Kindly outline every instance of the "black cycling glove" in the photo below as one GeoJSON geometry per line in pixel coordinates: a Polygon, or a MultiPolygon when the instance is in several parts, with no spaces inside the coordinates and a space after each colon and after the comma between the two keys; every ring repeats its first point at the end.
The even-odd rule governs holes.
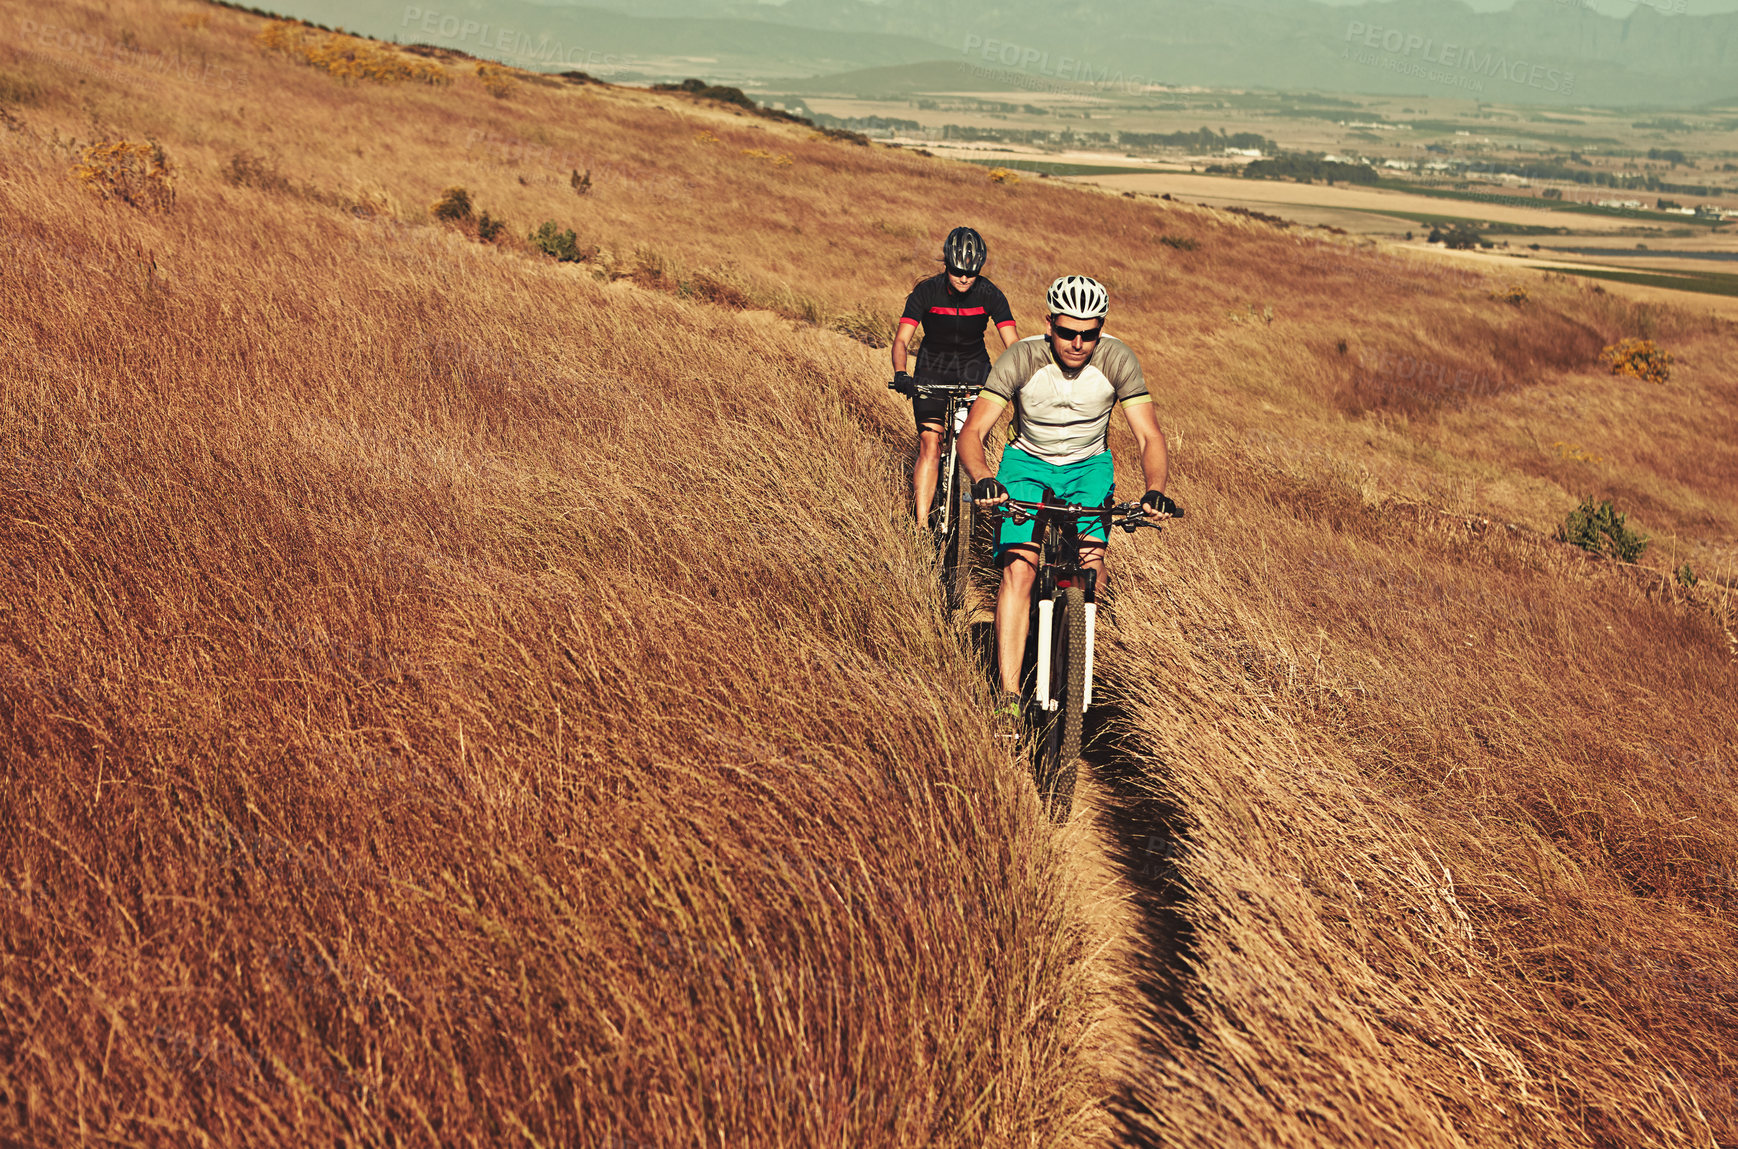
{"type": "Polygon", "coordinates": [[[1155,490],[1148,490],[1140,501],[1143,507],[1147,508],[1150,513],[1157,515],[1169,515],[1173,517],[1181,517],[1183,513],[1182,509],[1171,499],[1162,492],[1155,490]]]}
{"type": "Polygon", "coordinates": [[[1008,492],[1005,486],[995,477],[987,477],[976,481],[973,485],[973,493],[974,501],[985,502],[1008,496],[1008,492]]]}
{"type": "Polygon", "coordinates": [[[909,373],[902,371],[894,372],[894,377],[890,387],[902,394],[909,396],[912,392],[913,379],[909,373]]]}

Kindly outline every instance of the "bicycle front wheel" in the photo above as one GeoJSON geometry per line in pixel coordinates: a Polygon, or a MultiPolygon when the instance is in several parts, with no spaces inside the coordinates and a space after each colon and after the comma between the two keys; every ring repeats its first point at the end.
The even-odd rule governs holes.
{"type": "Polygon", "coordinates": [[[943,581],[949,604],[956,611],[965,606],[970,585],[975,512],[972,500],[970,480],[955,450],[952,466],[952,483],[942,485],[951,488],[953,511],[948,537],[942,539],[943,581]]]}
{"type": "Polygon", "coordinates": [[[1044,714],[1045,725],[1035,753],[1034,778],[1040,796],[1053,822],[1066,823],[1071,812],[1082,739],[1087,666],[1086,641],[1087,621],[1083,588],[1071,585],[1057,597],[1052,621],[1051,690],[1059,709],[1044,714]]]}

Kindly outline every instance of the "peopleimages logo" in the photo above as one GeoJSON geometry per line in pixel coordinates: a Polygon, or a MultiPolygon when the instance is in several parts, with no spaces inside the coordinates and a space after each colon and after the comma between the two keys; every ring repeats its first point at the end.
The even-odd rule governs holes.
{"type": "Polygon", "coordinates": [[[1375,396],[1393,398],[1408,390],[1444,397],[1451,395],[1493,396],[1503,391],[1504,381],[1500,378],[1409,355],[1397,355],[1378,350],[1373,357],[1359,353],[1359,365],[1374,378],[1367,381],[1364,391],[1375,396]]]}
{"type": "Polygon", "coordinates": [[[445,41],[471,45],[501,53],[510,60],[580,67],[612,75],[620,62],[615,54],[568,47],[542,33],[535,34],[417,6],[405,6],[400,28],[415,27],[421,34],[445,41]]]}
{"type": "Polygon", "coordinates": [[[1048,51],[1001,40],[967,33],[961,53],[969,57],[975,53],[985,62],[1055,80],[1134,90],[1153,81],[1138,75],[1126,75],[1120,70],[1095,66],[1088,61],[1059,55],[1053,65],[1048,51]]]}
{"type": "Polygon", "coordinates": [[[1495,50],[1460,45],[1409,32],[1353,20],[1347,26],[1345,59],[1480,92],[1484,90],[1482,79],[1501,79],[1568,97],[1573,94],[1575,74],[1519,58],[1511,60],[1495,50]],[[1385,57],[1353,49],[1381,49],[1385,57]]]}

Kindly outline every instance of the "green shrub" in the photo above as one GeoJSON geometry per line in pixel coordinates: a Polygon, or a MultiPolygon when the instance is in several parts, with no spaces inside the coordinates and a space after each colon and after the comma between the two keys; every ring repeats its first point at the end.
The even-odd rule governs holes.
{"type": "Polygon", "coordinates": [[[531,244],[559,262],[582,262],[595,252],[590,249],[583,249],[579,246],[574,230],[561,230],[554,220],[547,220],[527,237],[531,244]]]}
{"type": "Polygon", "coordinates": [[[437,219],[448,222],[461,223],[471,220],[474,213],[468,191],[462,187],[455,186],[445,189],[440,200],[430,207],[431,214],[437,219]]]}
{"type": "Polygon", "coordinates": [[[440,200],[430,206],[430,212],[438,220],[456,225],[482,242],[491,243],[500,238],[506,227],[505,221],[493,217],[486,211],[477,214],[467,189],[455,186],[445,189],[440,200]]]}
{"type": "Polygon", "coordinates": [[[871,143],[866,134],[846,129],[833,127],[816,128],[819,134],[825,138],[838,141],[866,147],[871,143]]]}
{"type": "Polygon", "coordinates": [[[1337,182],[1375,185],[1380,177],[1376,170],[1364,164],[1330,160],[1320,155],[1287,153],[1270,158],[1257,159],[1243,166],[1242,175],[1250,179],[1289,180],[1304,183],[1323,180],[1330,184],[1337,182]]]}
{"type": "Polygon", "coordinates": [[[1690,564],[1686,561],[1675,573],[1676,581],[1686,589],[1693,588],[1699,581],[1690,564]]]}
{"type": "Polygon", "coordinates": [[[700,98],[736,105],[752,111],[758,110],[759,105],[739,88],[727,86],[711,85],[700,79],[690,78],[678,83],[663,83],[651,85],[653,91],[681,91],[700,98]]]}
{"type": "Polygon", "coordinates": [[[1469,250],[1481,246],[1487,246],[1486,241],[1470,223],[1458,222],[1446,230],[1433,226],[1426,242],[1433,243],[1441,242],[1450,249],[1469,250]]]}
{"type": "Polygon", "coordinates": [[[1597,554],[1607,554],[1621,561],[1632,563],[1639,560],[1648,545],[1648,537],[1626,527],[1626,516],[1616,511],[1609,499],[1598,503],[1590,496],[1583,499],[1577,509],[1569,513],[1555,534],[1558,539],[1597,554]]]}
{"type": "Polygon", "coordinates": [[[1193,237],[1168,235],[1161,235],[1160,240],[1161,244],[1176,250],[1187,251],[1195,251],[1199,245],[1193,237]]]}

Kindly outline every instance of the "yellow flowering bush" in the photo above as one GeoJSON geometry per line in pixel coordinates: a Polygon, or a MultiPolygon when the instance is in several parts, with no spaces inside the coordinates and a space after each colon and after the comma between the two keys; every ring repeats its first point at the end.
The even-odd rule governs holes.
{"type": "Polygon", "coordinates": [[[161,145],[155,142],[140,143],[120,140],[98,142],[85,147],[80,163],[73,168],[72,176],[106,200],[116,200],[141,209],[167,211],[174,205],[175,193],[172,167],[161,145]]]}
{"type": "Polygon", "coordinates": [[[1669,381],[1673,359],[1670,353],[1659,347],[1651,340],[1631,337],[1602,349],[1600,360],[1607,364],[1614,375],[1625,375],[1651,382],[1664,383],[1669,381]]]}
{"type": "Polygon", "coordinates": [[[290,21],[277,21],[269,24],[255,39],[265,50],[278,52],[323,70],[342,80],[360,80],[387,83],[409,80],[436,85],[448,83],[450,79],[438,63],[401,54],[376,43],[340,33],[323,34],[290,21]]]}

